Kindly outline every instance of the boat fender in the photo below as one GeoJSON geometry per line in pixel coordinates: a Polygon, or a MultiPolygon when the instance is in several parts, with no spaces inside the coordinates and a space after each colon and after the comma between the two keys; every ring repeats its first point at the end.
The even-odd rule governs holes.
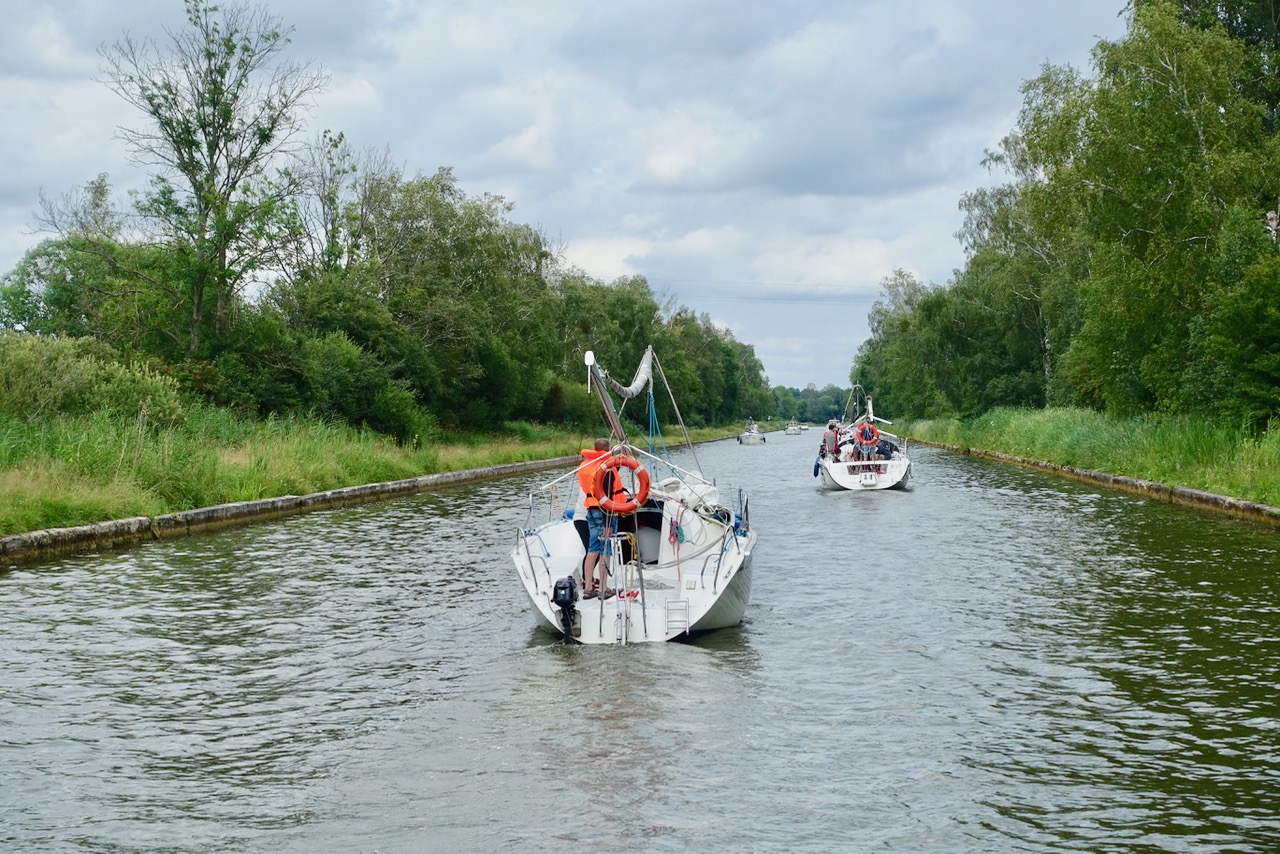
{"type": "Polygon", "coordinates": [[[592,483],[592,497],[598,501],[602,509],[609,513],[620,515],[633,513],[647,500],[650,489],[650,477],[648,471],[634,457],[623,455],[610,458],[598,469],[592,483]],[[634,497],[626,498],[625,490],[621,499],[605,494],[604,482],[608,473],[612,471],[616,474],[620,467],[626,467],[634,472],[638,482],[637,491],[634,497]]]}

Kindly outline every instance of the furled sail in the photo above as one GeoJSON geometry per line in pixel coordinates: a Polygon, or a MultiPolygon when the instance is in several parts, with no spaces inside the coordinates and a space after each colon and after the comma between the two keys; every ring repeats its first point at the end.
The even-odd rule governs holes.
{"type": "Polygon", "coordinates": [[[589,388],[593,378],[596,392],[603,406],[615,443],[626,443],[626,436],[612,401],[605,387],[606,383],[625,399],[634,399],[650,384],[652,377],[653,349],[647,347],[630,385],[624,386],[615,380],[595,360],[593,352],[588,351],[584,357],[589,373],[589,388]]]}

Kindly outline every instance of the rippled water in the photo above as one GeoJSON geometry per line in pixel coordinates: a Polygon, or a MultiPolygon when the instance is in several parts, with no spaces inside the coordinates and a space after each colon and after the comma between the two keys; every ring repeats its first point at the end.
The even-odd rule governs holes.
{"type": "Polygon", "coordinates": [[[753,597],[744,626],[684,643],[619,648],[566,646],[535,630],[508,560],[526,489],[543,476],[495,481],[114,554],[88,556],[0,573],[0,848],[12,850],[440,851],[573,850],[587,844],[625,850],[1272,851],[1280,847],[1280,534],[995,463],[919,448],[911,492],[820,493],[811,474],[816,440],[773,433],[762,447],[726,442],[698,449],[704,466],[752,492],[752,521],[759,532],[753,597]]]}

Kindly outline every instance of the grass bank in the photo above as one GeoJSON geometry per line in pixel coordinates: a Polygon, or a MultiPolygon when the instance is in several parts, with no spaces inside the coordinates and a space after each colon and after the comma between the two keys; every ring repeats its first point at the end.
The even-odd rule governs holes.
{"type": "MultiPolygon", "coordinates": [[[[199,408],[189,410],[178,426],[159,426],[143,417],[121,419],[105,414],[39,419],[0,415],[0,536],[142,516],[153,516],[234,502],[312,493],[345,487],[497,465],[574,455],[593,438],[529,424],[508,424],[501,435],[450,435],[415,448],[405,447],[380,434],[308,419],[290,418],[245,421],[219,409],[199,408]]],[[[696,430],[694,440],[725,437],[731,429],[696,430]]]]}
{"type": "Polygon", "coordinates": [[[1280,505],[1280,436],[1273,430],[1258,439],[1241,429],[1190,417],[1148,415],[1117,419],[1086,410],[1054,408],[1043,410],[998,409],[972,420],[940,419],[896,422],[894,430],[920,440],[1007,454],[1027,460],[1047,462],[1192,488],[1263,504],[1280,505]]]}

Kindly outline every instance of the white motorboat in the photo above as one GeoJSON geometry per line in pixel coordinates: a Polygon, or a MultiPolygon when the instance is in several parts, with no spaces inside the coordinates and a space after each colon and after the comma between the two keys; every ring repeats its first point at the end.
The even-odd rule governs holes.
{"type": "Polygon", "coordinates": [[[796,419],[792,419],[784,429],[784,435],[800,435],[803,429],[796,419]]]}
{"type": "MultiPolygon", "coordinates": [[[[911,466],[906,439],[881,429],[879,425],[892,425],[891,421],[875,416],[871,397],[863,395],[860,404],[858,398],[862,392],[860,385],[855,385],[850,396],[854,418],[847,422],[842,418],[829,424],[814,465],[814,477],[821,476],[823,488],[832,489],[857,490],[906,489],[909,483],[911,466]],[[834,430],[838,438],[834,455],[828,448],[828,433],[834,430]]],[[[845,416],[850,415],[847,403],[845,416]]]]}
{"type": "Polygon", "coordinates": [[[738,437],[738,442],[745,445],[764,444],[767,440],[765,436],[760,430],[759,427],[753,419],[748,419],[746,428],[738,437]]]}
{"type": "MultiPolygon", "coordinates": [[[[615,511],[608,518],[614,532],[605,551],[607,598],[582,598],[582,568],[586,552],[585,521],[572,519],[572,510],[579,497],[578,469],[565,473],[531,494],[528,521],[517,532],[511,560],[532,605],[536,625],[584,645],[667,641],[694,633],[737,625],[742,620],[750,595],[752,554],[757,537],[750,527],[748,496],[702,474],[683,422],[679,425],[694,466],[687,471],[656,451],[665,447],[661,436],[650,435],[647,452],[628,441],[608,389],[628,400],[647,389],[652,409],[655,371],[669,390],[655,354],[648,348],[629,387],[616,382],[587,351],[588,387],[596,390],[612,433],[612,447],[606,456],[585,460],[581,466],[616,473],[626,490],[604,495],[602,473],[589,478],[602,506],[615,511]]],[[[649,423],[655,430],[657,419],[651,411],[649,423]]]]}

